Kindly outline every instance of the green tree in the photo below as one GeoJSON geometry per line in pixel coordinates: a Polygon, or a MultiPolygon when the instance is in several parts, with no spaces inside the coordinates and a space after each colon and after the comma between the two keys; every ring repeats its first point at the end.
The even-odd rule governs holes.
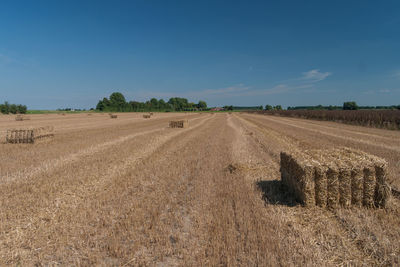
{"type": "Polygon", "coordinates": [[[265,110],[273,110],[273,107],[270,105],[266,105],[265,108],[265,110]]]}
{"type": "Polygon", "coordinates": [[[159,102],[156,98],[152,98],[150,101],[150,109],[153,110],[158,110],[159,108],[159,102]]]}
{"type": "Polygon", "coordinates": [[[26,114],[27,110],[27,106],[25,105],[23,105],[19,104],[18,106],[17,104],[17,109],[18,113],[22,114],[26,114]]]}
{"type": "Polygon", "coordinates": [[[9,103],[6,101],[5,100],[4,104],[1,105],[0,108],[1,113],[5,114],[9,114],[10,110],[9,112],[10,107],[9,103]]]}
{"type": "Polygon", "coordinates": [[[198,108],[201,109],[206,109],[207,107],[207,103],[204,101],[200,100],[197,105],[198,108]]]}
{"type": "Polygon", "coordinates": [[[163,99],[159,99],[158,103],[159,107],[159,110],[164,110],[169,108],[169,106],[163,99]]]}
{"type": "Polygon", "coordinates": [[[98,104],[96,106],[96,110],[103,111],[105,108],[104,104],[102,100],[99,100],[98,104]]]}
{"type": "Polygon", "coordinates": [[[122,93],[118,92],[115,92],[110,95],[110,99],[111,109],[114,111],[125,111],[125,109],[127,106],[127,104],[125,98],[122,93]]]}
{"type": "Polygon", "coordinates": [[[173,108],[173,109],[177,111],[181,111],[188,107],[188,100],[186,98],[172,97],[174,98],[170,98],[168,102],[173,108]]]}
{"type": "Polygon", "coordinates": [[[9,110],[10,113],[15,114],[17,113],[17,105],[13,104],[11,104],[9,110]]]}
{"type": "Polygon", "coordinates": [[[282,106],[281,105],[277,105],[273,108],[276,110],[282,110],[282,106]]]}
{"type": "Polygon", "coordinates": [[[343,110],[357,110],[358,108],[358,104],[357,106],[356,102],[352,101],[348,102],[344,102],[343,106],[343,110]]]}

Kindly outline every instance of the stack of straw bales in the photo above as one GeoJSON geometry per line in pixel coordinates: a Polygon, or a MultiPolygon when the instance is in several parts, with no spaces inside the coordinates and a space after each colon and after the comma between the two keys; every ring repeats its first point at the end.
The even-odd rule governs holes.
{"type": "Polygon", "coordinates": [[[283,183],[287,185],[301,203],[307,206],[317,205],[321,207],[335,208],[339,206],[345,207],[356,206],[377,207],[385,207],[390,196],[390,188],[386,182],[387,162],[381,158],[358,151],[344,148],[342,149],[320,150],[310,150],[303,153],[291,153],[281,152],[281,178],[283,183]]]}
{"type": "Polygon", "coordinates": [[[169,123],[169,127],[172,128],[187,128],[188,126],[188,120],[181,120],[177,121],[170,121],[169,123]]]}
{"type": "Polygon", "coordinates": [[[33,143],[38,140],[41,139],[48,137],[53,137],[54,135],[54,127],[50,126],[45,126],[47,127],[30,128],[22,129],[11,129],[7,130],[6,137],[6,142],[9,143],[15,143],[13,144],[22,143],[33,143]]]}

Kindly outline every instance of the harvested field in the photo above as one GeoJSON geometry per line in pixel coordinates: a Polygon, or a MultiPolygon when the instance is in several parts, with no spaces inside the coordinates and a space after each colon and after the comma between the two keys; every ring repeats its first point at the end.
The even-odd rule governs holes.
{"type": "MultiPolygon", "coordinates": [[[[348,199],[361,204],[365,197],[352,193],[364,187],[364,182],[356,177],[372,177],[367,171],[360,173],[339,172],[338,176],[352,179],[349,187],[338,184],[339,204],[336,209],[330,210],[316,206],[303,207],[280,180],[280,155],[282,151],[292,154],[315,150],[347,147],[380,157],[387,161],[387,181],[395,188],[400,188],[400,133],[395,131],[289,118],[251,114],[231,114],[159,113],[150,120],[143,120],[143,113],[118,113],[118,120],[110,120],[107,114],[94,113],[90,117],[85,114],[51,115],[32,115],[30,121],[15,121],[13,116],[0,116],[0,139],[5,140],[7,128],[53,126],[58,130],[52,141],[34,144],[0,144],[0,265],[47,265],[206,266],[347,265],[400,265],[400,200],[395,196],[389,199],[386,207],[373,209],[346,205],[348,199]],[[190,126],[177,131],[168,127],[169,121],[189,120],[190,126]]],[[[329,187],[323,176],[331,174],[320,171],[319,187],[329,187]]],[[[328,196],[319,193],[319,201],[328,203],[328,196]]],[[[375,168],[375,178],[381,177],[375,168]]]]}

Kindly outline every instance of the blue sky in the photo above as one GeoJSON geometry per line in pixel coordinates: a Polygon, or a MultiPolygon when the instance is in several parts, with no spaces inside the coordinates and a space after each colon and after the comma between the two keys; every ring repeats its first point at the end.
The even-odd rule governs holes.
{"type": "Polygon", "coordinates": [[[284,106],[328,104],[340,105],[345,101],[353,100],[362,105],[385,105],[400,104],[400,1],[142,1],[74,1],[70,0],[48,1],[0,1],[0,101],[26,104],[31,109],[53,109],[63,107],[86,108],[94,107],[99,99],[115,91],[121,91],[128,100],[146,100],[152,97],[167,99],[174,96],[181,96],[193,101],[206,100],[209,106],[234,105],[253,105],[280,104],[284,106]]]}

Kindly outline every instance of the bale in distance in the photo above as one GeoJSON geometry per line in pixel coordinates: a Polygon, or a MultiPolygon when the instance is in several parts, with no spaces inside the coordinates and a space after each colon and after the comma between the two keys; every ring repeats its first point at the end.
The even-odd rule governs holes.
{"type": "Polygon", "coordinates": [[[169,127],[172,128],[187,128],[188,126],[188,120],[181,120],[177,121],[170,121],[169,123],[169,127]]]}
{"type": "Polygon", "coordinates": [[[54,135],[53,130],[54,132],[54,127],[50,126],[46,126],[44,127],[33,128],[19,129],[8,129],[6,133],[6,142],[9,143],[15,144],[28,143],[32,144],[36,142],[35,141],[49,137],[53,137],[54,135]]]}
{"type": "Polygon", "coordinates": [[[20,121],[29,120],[31,119],[27,116],[20,114],[18,114],[15,118],[16,121],[20,121]]]}

